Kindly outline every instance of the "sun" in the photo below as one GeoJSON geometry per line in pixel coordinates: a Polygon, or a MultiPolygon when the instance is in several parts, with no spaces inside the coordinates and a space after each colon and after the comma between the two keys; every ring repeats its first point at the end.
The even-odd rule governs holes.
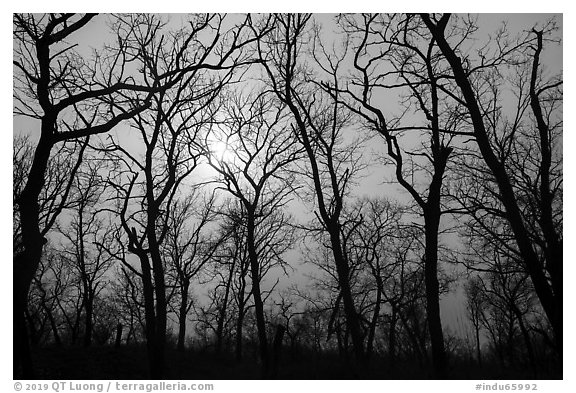
{"type": "Polygon", "coordinates": [[[217,141],[212,142],[211,146],[211,150],[212,154],[217,161],[229,163],[233,161],[233,153],[230,148],[230,147],[226,142],[217,140],[217,141]]]}

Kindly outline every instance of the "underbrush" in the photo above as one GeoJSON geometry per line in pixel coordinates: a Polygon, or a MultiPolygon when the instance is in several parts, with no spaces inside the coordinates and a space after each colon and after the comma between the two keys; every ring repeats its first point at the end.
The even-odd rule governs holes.
{"type": "MultiPolygon", "coordinates": [[[[142,345],[131,345],[116,349],[112,347],[54,347],[38,348],[33,351],[34,365],[38,379],[148,379],[148,368],[146,347],[142,345]]],[[[398,380],[429,379],[433,377],[432,370],[429,364],[422,364],[412,359],[396,359],[392,362],[376,355],[362,365],[332,352],[315,352],[302,350],[297,352],[289,352],[283,353],[276,372],[276,379],[374,379],[379,380],[394,379],[398,380]]],[[[253,353],[249,353],[241,361],[237,361],[231,353],[218,354],[207,350],[187,350],[181,353],[170,347],[166,352],[166,379],[191,380],[261,379],[260,365],[253,353]]],[[[486,362],[480,367],[473,360],[453,358],[449,361],[448,379],[562,379],[562,369],[557,366],[541,367],[535,375],[530,368],[519,364],[503,367],[495,362],[486,362]]]]}

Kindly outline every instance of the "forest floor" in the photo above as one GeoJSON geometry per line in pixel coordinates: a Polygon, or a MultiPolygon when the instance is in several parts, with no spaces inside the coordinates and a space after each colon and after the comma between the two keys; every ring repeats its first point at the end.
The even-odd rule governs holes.
{"type": "MultiPolygon", "coordinates": [[[[148,379],[146,347],[142,346],[130,346],[117,349],[110,347],[95,347],[91,348],[73,347],[58,348],[52,347],[33,350],[33,360],[38,379],[148,379]]],[[[304,356],[294,356],[288,353],[281,359],[276,379],[321,379],[332,380],[345,379],[406,380],[429,379],[433,376],[429,367],[421,367],[416,362],[398,361],[392,366],[385,359],[373,358],[369,364],[361,367],[355,366],[334,354],[327,354],[304,356]]],[[[214,353],[188,350],[182,353],[168,348],[166,356],[166,379],[191,380],[226,380],[261,379],[259,363],[251,358],[238,362],[229,354],[218,355],[214,353]]],[[[448,379],[562,379],[562,370],[542,370],[534,377],[526,367],[507,368],[491,365],[480,367],[473,362],[451,361],[448,373],[448,379]]]]}

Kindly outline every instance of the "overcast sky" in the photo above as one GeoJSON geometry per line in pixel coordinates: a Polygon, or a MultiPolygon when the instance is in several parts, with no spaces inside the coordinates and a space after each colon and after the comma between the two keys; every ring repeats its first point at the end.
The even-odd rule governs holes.
{"type": "MultiPolygon", "coordinates": [[[[528,30],[548,20],[552,15],[548,14],[483,14],[478,17],[481,29],[478,34],[479,42],[482,42],[499,27],[502,21],[507,21],[509,30],[513,34],[528,30]]],[[[379,164],[369,169],[368,174],[359,184],[358,188],[354,192],[357,196],[367,195],[372,196],[383,195],[397,199],[407,199],[407,194],[396,184],[383,184],[392,176],[391,167],[384,168],[379,164]]],[[[108,15],[101,15],[73,36],[79,44],[78,50],[82,53],[89,53],[91,49],[100,47],[104,41],[112,40],[106,25],[108,15]]],[[[453,330],[458,330],[458,319],[464,319],[461,292],[446,298],[442,304],[443,320],[447,322],[453,330]]],[[[547,45],[542,56],[542,63],[546,65],[551,73],[561,72],[563,57],[562,47],[555,45],[547,45]]],[[[13,121],[13,130],[14,134],[22,132],[28,133],[33,136],[38,136],[38,125],[36,121],[14,116],[13,121]]],[[[324,32],[330,37],[330,31],[334,30],[333,15],[329,14],[315,15],[316,20],[325,26],[324,32]]],[[[373,160],[373,154],[383,151],[383,142],[376,139],[365,152],[366,160],[373,160]]],[[[284,280],[281,287],[285,287],[294,282],[305,283],[302,274],[310,268],[300,268],[294,276],[284,280]]],[[[304,221],[310,218],[309,210],[304,209],[293,209],[297,219],[304,221]]],[[[289,258],[292,265],[298,265],[300,258],[299,250],[289,253],[289,258]]],[[[117,128],[112,132],[119,135],[127,133],[127,122],[117,128]]],[[[562,35],[563,23],[562,15],[557,15],[558,26],[562,35]]],[[[177,25],[182,23],[180,16],[174,15],[171,23],[177,25]]],[[[203,177],[211,176],[210,171],[206,168],[199,175],[203,177]]],[[[232,21],[237,16],[231,15],[232,21]]],[[[129,140],[124,137],[125,142],[129,140]]]]}

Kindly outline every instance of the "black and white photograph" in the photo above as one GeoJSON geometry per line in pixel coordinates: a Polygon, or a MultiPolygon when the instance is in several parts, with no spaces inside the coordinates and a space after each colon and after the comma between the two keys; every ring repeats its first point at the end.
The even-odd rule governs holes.
{"type": "MultiPolygon", "coordinates": [[[[564,345],[564,309],[570,314],[571,300],[564,302],[563,219],[563,13],[375,13],[349,12],[300,12],[200,13],[193,3],[179,6],[192,12],[12,13],[12,119],[13,249],[11,305],[12,380],[73,381],[60,391],[75,390],[74,380],[208,381],[243,380],[374,380],[373,389],[385,389],[387,380],[473,380],[466,390],[491,390],[497,380],[519,384],[499,390],[536,390],[538,381],[563,381],[572,373],[564,364],[572,355],[564,345]]],[[[451,10],[431,3],[422,10],[451,10]]],[[[385,2],[365,8],[387,11],[385,2]]],[[[22,390],[47,390],[26,383],[22,390]]],[[[46,3],[37,9],[63,9],[46,3]]],[[[123,8],[139,11],[138,3],[123,8]]]]}

